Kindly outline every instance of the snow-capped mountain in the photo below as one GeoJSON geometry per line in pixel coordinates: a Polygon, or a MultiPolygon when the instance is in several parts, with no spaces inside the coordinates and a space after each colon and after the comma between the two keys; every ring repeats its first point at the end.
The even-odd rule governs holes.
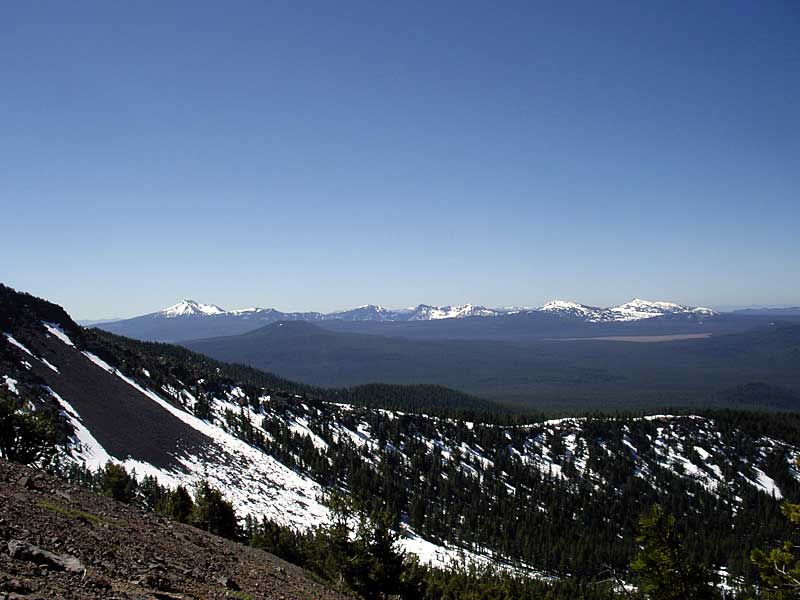
{"type": "Polygon", "coordinates": [[[716,313],[710,309],[703,307],[691,307],[669,302],[643,300],[638,298],[631,301],[615,307],[606,309],[615,316],[615,320],[624,321],[637,320],[670,315],[684,315],[682,314],[705,316],[714,316],[716,313]]]}
{"type": "Polygon", "coordinates": [[[660,317],[684,315],[691,317],[714,317],[717,313],[705,307],[692,307],[669,302],[635,299],[621,305],[605,308],[591,306],[568,301],[556,300],[547,303],[535,310],[593,323],[623,322],[636,321],[660,317]]]}
{"type": "Polygon", "coordinates": [[[603,313],[603,309],[569,301],[555,300],[549,302],[534,310],[543,312],[556,314],[560,316],[575,318],[591,322],[596,322],[600,320],[603,313]]]}
{"type": "Polygon", "coordinates": [[[210,304],[204,304],[191,300],[186,299],[174,305],[164,309],[157,314],[166,318],[171,318],[193,316],[211,316],[224,314],[226,311],[218,306],[210,304]]]}
{"type": "Polygon", "coordinates": [[[479,316],[484,317],[491,317],[501,315],[501,311],[471,304],[451,306],[433,306],[425,304],[421,304],[412,309],[410,313],[407,313],[400,318],[394,320],[424,321],[433,320],[473,317],[479,316]]]}

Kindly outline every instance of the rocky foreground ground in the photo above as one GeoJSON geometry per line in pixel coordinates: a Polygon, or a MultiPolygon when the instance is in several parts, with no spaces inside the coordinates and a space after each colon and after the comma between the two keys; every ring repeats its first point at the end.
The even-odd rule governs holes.
{"type": "Polygon", "coordinates": [[[0,460],[0,600],[109,599],[210,599],[214,598],[261,599],[307,599],[332,600],[347,598],[317,583],[311,574],[268,553],[233,542],[114,501],[20,465],[0,460]]]}

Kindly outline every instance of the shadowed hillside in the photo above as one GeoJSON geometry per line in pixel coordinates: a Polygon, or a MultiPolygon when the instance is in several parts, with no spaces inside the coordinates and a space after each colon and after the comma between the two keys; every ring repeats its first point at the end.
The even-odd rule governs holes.
{"type": "MultiPolygon", "coordinates": [[[[273,324],[243,335],[185,342],[187,347],[221,360],[242,363],[318,386],[347,386],[376,381],[399,384],[416,383],[437,383],[499,401],[531,409],[598,409],[720,405],[723,390],[756,382],[800,391],[800,325],[789,322],[761,326],[745,332],[697,339],[642,343],[593,339],[567,340],[518,340],[514,341],[427,339],[334,332],[316,324],[290,322],[273,324]]],[[[782,400],[776,408],[798,408],[782,400]]],[[[758,399],[754,407],[763,408],[766,404],[758,399]]]]}

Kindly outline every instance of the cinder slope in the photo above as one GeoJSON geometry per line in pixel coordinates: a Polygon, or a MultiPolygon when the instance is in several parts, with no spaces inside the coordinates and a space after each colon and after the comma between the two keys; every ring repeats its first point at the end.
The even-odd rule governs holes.
{"type": "Polygon", "coordinates": [[[175,459],[181,456],[199,456],[213,447],[213,440],[188,426],[117,376],[99,367],[76,348],[60,342],[52,336],[48,337],[34,334],[26,338],[31,350],[57,367],[58,373],[36,360],[30,360],[31,370],[77,411],[86,427],[109,454],[122,461],[128,457],[168,470],[184,470],[183,465],[175,459]]]}
{"type": "Polygon", "coordinates": [[[14,463],[0,461],[0,597],[23,597],[27,599],[162,599],[167,598],[202,599],[224,598],[337,600],[347,598],[314,582],[307,572],[268,553],[232,542],[114,501],[14,463]],[[9,553],[9,542],[12,549],[21,547],[53,553],[61,560],[81,563],[71,571],[31,556],[29,551],[9,553]]]}

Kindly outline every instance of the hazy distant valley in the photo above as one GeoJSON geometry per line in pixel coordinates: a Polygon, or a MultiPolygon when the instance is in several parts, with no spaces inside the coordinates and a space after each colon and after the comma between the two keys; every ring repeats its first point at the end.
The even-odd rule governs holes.
{"type": "Polygon", "coordinates": [[[145,340],[174,341],[219,360],[242,363],[316,386],[337,387],[379,382],[405,384],[425,383],[439,384],[521,408],[542,410],[643,409],[666,406],[727,406],[784,409],[800,406],[800,316],[785,310],[778,320],[767,314],[722,313],[670,303],[637,300],[607,309],[557,301],[535,309],[494,310],[481,307],[419,307],[414,311],[393,311],[370,305],[339,313],[285,313],[269,309],[226,310],[188,300],[156,313],[122,321],[96,325],[102,329],[145,340]],[[741,392],[744,386],[756,384],[771,391],[766,395],[741,392]]]}

